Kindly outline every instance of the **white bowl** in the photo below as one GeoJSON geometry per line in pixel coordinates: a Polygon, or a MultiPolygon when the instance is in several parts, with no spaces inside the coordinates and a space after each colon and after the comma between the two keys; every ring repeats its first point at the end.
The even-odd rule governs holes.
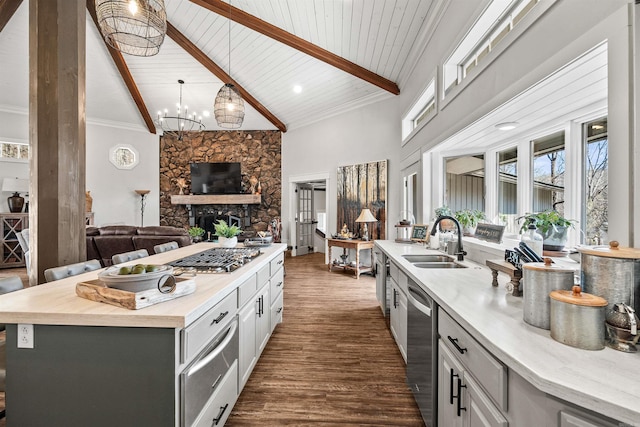
{"type": "Polygon", "coordinates": [[[157,265],[158,269],[153,272],[148,272],[141,274],[133,274],[123,275],[117,274],[122,266],[117,265],[108,268],[104,271],[98,274],[98,279],[108,287],[134,292],[156,288],[163,293],[171,292],[175,285],[175,279],[173,276],[173,267],[169,265],[157,265]]]}

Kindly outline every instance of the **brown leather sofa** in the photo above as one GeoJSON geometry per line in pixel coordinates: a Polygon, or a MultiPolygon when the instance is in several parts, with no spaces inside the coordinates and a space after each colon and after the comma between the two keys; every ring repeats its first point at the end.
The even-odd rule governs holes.
{"type": "Polygon", "coordinates": [[[176,241],[180,247],[192,244],[190,238],[186,230],[181,228],[166,226],[151,226],[143,227],[120,225],[113,226],[93,227],[91,226],[86,228],[86,245],[87,259],[98,259],[104,267],[112,265],[111,259],[113,255],[141,249],[146,249],[149,254],[154,254],[154,246],[162,243],[166,243],[170,241],[176,241]]]}

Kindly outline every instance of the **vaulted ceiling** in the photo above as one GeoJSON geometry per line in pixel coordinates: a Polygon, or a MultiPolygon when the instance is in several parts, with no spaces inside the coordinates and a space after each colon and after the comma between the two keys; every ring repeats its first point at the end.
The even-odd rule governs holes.
{"type": "MultiPolygon", "coordinates": [[[[88,11],[87,14],[87,77],[86,104],[88,121],[153,129],[157,112],[166,108],[172,111],[179,98],[179,79],[184,80],[183,101],[193,111],[209,110],[212,116],[203,118],[208,130],[219,129],[213,117],[213,101],[227,73],[242,88],[247,112],[242,129],[288,129],[305,125],[375,101],[395,96],[401,89],[429,35],[443,2],[438,0],[231,0],[231,4],[218,0],[165,0],[169,29],[159,54],[152,57],[137,57],[110,53],[88,11]],[[297,84],[303,89],[299,94],[292,90],[297,84]]],[[[22,112],[28,111],[28,0],[0,0],[0,110],[22,112]]],[[[92,9],[92,0],[88,0],[88,10],[92,9]]]]}

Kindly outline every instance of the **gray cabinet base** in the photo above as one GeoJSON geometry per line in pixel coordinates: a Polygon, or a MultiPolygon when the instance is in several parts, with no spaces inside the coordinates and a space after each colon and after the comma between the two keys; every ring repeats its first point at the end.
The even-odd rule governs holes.
{"type": "Polygon", "coordinates": [[[34,349],[17,348],[17,325],[7,325],[7,365],[6,390],[7,426],[36,426],[40,425],[74,427],[175,426],[175,331],[171,329],[64,326],[34,325],[34,349]]]}

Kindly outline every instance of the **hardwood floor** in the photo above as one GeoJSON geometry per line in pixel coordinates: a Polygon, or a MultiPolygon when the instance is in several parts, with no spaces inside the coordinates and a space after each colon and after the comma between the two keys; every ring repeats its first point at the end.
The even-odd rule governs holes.
{"type": "Polygon", "coordinates": [[[375,296],[375,278],[364,274],[358,281],[349,273],[327,271],[323,254],[314,254],[286,259],[284,322],[277,327],[237,402],[227,422],[228,426],[334,425],[347,426],[423,426],[420,413],[406,384],[404,362],[387,328],[375,296]]]}

